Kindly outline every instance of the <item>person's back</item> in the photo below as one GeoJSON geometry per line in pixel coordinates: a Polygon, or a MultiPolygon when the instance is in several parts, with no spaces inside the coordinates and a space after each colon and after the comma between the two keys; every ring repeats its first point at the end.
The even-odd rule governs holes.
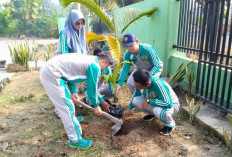
{"type": "Polygon", "coordinates": [[[70,78],[74,76],[84,77],[85,74],[86,76],[86,71],[88,67],[92,64],[96,65],[94,66],[99,66],[95,63],[97,63],[97,57],[95,56],[91,56],[80,54],[74,53],[70,53],[72,54],[65,54],[53,57],[45,64],[49,67],[50,70],[55,70],[59,72],[59,74],[68,78],[70,78]]]}

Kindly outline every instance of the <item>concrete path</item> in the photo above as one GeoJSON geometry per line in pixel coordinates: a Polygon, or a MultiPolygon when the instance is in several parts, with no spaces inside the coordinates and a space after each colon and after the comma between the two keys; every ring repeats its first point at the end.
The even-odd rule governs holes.
{"type": "MultiPolygon", "coordinates": [[[[225,117],[224,117],[220,114],[220,110],[216,107],[211,104],[203,104],[201,109],[197,115],[196,117],[197,119],[198,124],[200,125],[209,131],[217,135],[217,136],[223,140],[224,140],[223,130],[223,126],[224,127],[228,134],[231,139],[232,132],[231,127],[230,116],[232,116],[232,115],[229,114],[225,117]]],[[[188,112],[189,110],[187,106],[184,106],[184,110],[188,112]]]]}

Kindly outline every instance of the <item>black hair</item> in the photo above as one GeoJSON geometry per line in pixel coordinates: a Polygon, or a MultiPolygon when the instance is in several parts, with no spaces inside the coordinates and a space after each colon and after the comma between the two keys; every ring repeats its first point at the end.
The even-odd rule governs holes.
{"type": "Polygon", "coordinates": [[[103,52],[98,53],[96,56],[100,59],[108,61],[109,65],[112,65],[113,63],[113,59],[110,53],[111,52],[105,51],[101,51],[103,52]]]}
{"type": "Polygon", "coordinates": [[[103,52],[103,50],[99,48],[96,48],[93,52],[94,57],[95,56],[99,53],[103,52]]]}
{"type": "Polygon", "coordinates": [[[139,83],[144,86],[148,86],[147,85],[151,80],[151,76],[149,72],[145,70],[139,69],[135,71],[133,75],[134,79],[135,82],[139,83]]]}

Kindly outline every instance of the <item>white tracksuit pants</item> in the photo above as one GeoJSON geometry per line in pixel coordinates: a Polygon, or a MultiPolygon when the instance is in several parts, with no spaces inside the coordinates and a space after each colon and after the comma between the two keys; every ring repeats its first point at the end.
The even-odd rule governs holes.
{"type": "Polygon", "coordinates": [[[70,95],[66,86],[66,82],[60,78],[58,77],[58,73],[56,76],[56,72],[54,72],[50,71],[48,67],[45,67],[41,68],[40,78],[43,85],[50,99],[53,103],[58,111],[61,119],[63,123],[64,127],[69,139],[73,142],[75,143],[79,141],[82,137],[81,138],[82,132],[81,127],[75,115],[75,108],[70,96],[70,95]]]}
{"type": "Polygon", "coordinates": [[[156,107],[151,105],[146,106],[146,108],[144,109],[142,109],[142,103],[147,100],[147,98],[143,96],[139,96],[135,97],[134,98],[132,102],[133,106],[137,108],[145,113],[149,115],[155,115],[165,126],[173,128],[175,127],[175,122],[172,116],[178,113],[180,104],[177,97],[173,91],[170,92],[173,103],[173,107],[170,109],[165,109],[160,107],[156,107]]]}

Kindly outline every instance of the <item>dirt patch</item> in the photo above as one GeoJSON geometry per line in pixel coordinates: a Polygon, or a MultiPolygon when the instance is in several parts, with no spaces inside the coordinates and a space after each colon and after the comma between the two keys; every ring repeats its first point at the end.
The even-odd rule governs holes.
{"type": "MultiPolygon", "coordinates": [[[[200,127],[191,125],[185,115],[179,113],[175,118],[177,126],[172,135],[167,137],[161,135],[159,131],[162,126],[157,119],[150,122],[146,122],[142,120],[144,114],[135,110],[131,116],[125,121],[120,132],[116,136],[112,136],[111,131],[112,122],[103,117],[97,116],[85,109],[76,108],[76,114],[86,117],[81,124],[83,132],[83,137],[93,141],[93,146],[87,151],[72,149],[68,147],[68,139],[63,127],[61,120],[55,117],[53,111],[53,106],[46,94],[39,80],[39,71],[34,70],[15,75],[0,94],[0,156],[41,156],[39,157],[52,156],[132,156],[136,157],[143,156],[188,156],[192,157],[199,156],[218,156],[229,157],[231,154],[222,142],[200,127]],[[19,102],[20,98],[26,98],[19,102]]],[[[128,89],[123,87],[120,95],[121,99],[119,100],[126,108],[130,99],[130,95],[128,89]]],[[[179,93],[181,105],[185,105],[185,98],[180,95],[186,95],[180,91],[176,91],[179,93]]]]}

